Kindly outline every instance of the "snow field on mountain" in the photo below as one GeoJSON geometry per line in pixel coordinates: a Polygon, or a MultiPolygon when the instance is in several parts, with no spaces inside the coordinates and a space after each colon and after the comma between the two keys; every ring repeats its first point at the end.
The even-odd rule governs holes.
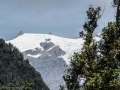
{"type": "MultiPolygon", "coordinates": [[[[76,39],[72,39],[60,37],[48,34],[38,34],[24,33],[23,35],[19,36],[12,40],[6,42],[10,42],[14,45],[22,52],[23,52],[27,50],[32,49],[34,50],[36,48],[40,48],[42,51],[43,49],[40,45],[41,42],[46,42],[45,38],[46,39],[51,39],[50,42],[52,42],[56,45],[57,45],[63,50],[67,53],[66,54],[60,57],[63,57],[64,61],[65,60],[68,65],[70,60],[69,59],[69,58],[72,54],[73,56],[74,51],[75,52],[81,51],[80,50],[82,47],[82,45],[84,41],[82,38],[76,39]]],[[[31,57],[36,57],[36,58],[40,56],[41,55],[36,55],[31,57]]]]}
{"type": "MultiPolygon", "coordinates": [[[[66,68],[65,66],[68,66],[70,63],[70,58],[74,53],[75,52],[80,52],[84,42],[84,39],[82,38],[74,39],[59,37],[54,35],[48,34],[39,34],[27,33],[23,33],[25,34],[20,35],[12,40],[8,41],[5,42],[10,43],[8,42],[12,43],[15,46],[23,53],[24,57],[25,58],[29,59],[30,64],[40,73],[44,81],[48,86],[50,89],[51,90],[58,90],[60,85],[64,85],[65,83],[62,77],[66,73],[64,72],[66,68]]],[[[95,36],[94,38],[96,41],[100,41],[100,39],[99,34],[96,38],[95,36]]],[[[84,82],[84,78],[80,78],[82,79],[81,84],[84,82]]]]}

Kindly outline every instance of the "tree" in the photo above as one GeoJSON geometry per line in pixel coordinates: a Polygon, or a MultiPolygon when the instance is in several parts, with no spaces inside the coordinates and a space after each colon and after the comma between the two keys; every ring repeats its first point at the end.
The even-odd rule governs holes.
{"type": "Polygon", "coordinates": [[[93,33],[95,29],[97,26],[97,22],[100,17],[101,17],[100,12],[101,8],[99,7],[98,6],[95,10],[91,5],[86,13],[87,13],[88,20],[83,26],[84,30],[84,34],[83,33],[83,31],[81,35],[83,35],[84,35],[85,38],[85,41],[81,52],[74,53],[74,54],[71,58],[70,64],[70,68],[67,69],[67,74],[64,76],[63,77],[66,83],[67,89],[70,90],[80,90],[82,88],[80,84],[80,77],[82,76],[86,78],[86,80],[84,86],[85,89],[94,90],[93,87],[96,88],[100,85],[97,84],[98,80],[97,82],[98,79],[97,74],[98,76],[97,71],[97,43],[93,38],[93,33]],[[96,85],[93,85],[94,84],[96,85]]]}
{"type": "Polygon", "coordinates": [[[31,83],[32,83],[32,90],[41,90],[42,88],[46,90],[50,90],[49,89],[44,82],[40,74],[36,70],[35,72],[35,68],[30,65],[28,60],[24,60],[22,53],[15,47],[12,44],[8,43],[10,44],[4,43],[6,42],[2,39],[0,39],[0,90],[2,89],[6,90],[4,89],[10,90],[18,88],[16,87],[21,87],[25,81],[27,81],[31,83]],[[13,89],[10,89],[11,88],[13,89]]]}
{"type": "Polygon", "coordinates": [[[60,89],[58,90],[65,90],[64,87],[65,86],[60,86],[60,89]]]}
{"type": "Polygon", "coordinates": [[[115,15],[116,19],[116,23],[118,24],[119,23],[120,25],[120,0],[113,0],[113,7],[116,8],[117,8],[116,17],[115,15]]]}
{"type": "Polygon", "coordinates": [[[22,86],[22,90],[32,90],[32,84],[26,81],[23,87],[22,86]]]}
{"type": "Polygon", "coordinates": [[[120,88],[120,79],[119,81],[118,77],[120,73],[120,70],[118,65],[120,60],[120,0],[113,0],[113,5],[116,9],[117,7],[116,17],[116,21],[114,22],[108,22],[108,26],[103,28],[102,33],[103,31],[102,35],[103,37],[100,44],[100,51],[102,58],[100,60],[99,65],[101,69],[100,70],[101,75],[104,80],[103,80],[101,84],[102,84],[102,89],[111,90],[119,90],[120,88]]]}
{"type": "Polygon", "coordinates": [[[120,71],[118,64],[119,64],[120,58],[120,7],[120,0],[113,0],[113,6],[117,8],[116,17],[116,21],[114,22],[108,22],[108,26],[103,28],[102,31],[102,38],[100,42],[96,42],[93,38],[93,33],[95,29],[97,26],[97,22],[100,17],[101,17],[100,12],[100,7],[98,7],[95,9],[92,7],[91,6],[87,12],[88,21],[83,25],[84,30],[84,34],[83,33],[79,35],[84,35],[85,38],[85,41],[82,48],[81,52],[73,53],[75,54],[71,57],[70,66],[67,70],[67,74],[64,76],[63,77],[66,83],[66,88],[69,90],[79,90],[83,89],[88,90],[120,90],[120,81],[118,78],[120,71]],[[84,83],[81,85],[80,83],[81,77],[84,77],[85,79],[84,83]]]}

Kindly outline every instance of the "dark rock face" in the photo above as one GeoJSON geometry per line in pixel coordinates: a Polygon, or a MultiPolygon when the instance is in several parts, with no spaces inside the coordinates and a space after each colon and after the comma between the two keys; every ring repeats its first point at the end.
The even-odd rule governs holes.
{"type": "Polygon", "coordinates": [[[20,31],[16,37],[23,35],[25,33],[22,31],[20,31]]]}
{"type": "Polygon", "coordinates": [[[49,38],[45,39],[46,42],[51,41],[51,40],[52,39],[49,38]]]}
{"type": "Polygon", "coordinates": [[[43,42],[39,44],[41,45],[39,46],[43,47],[44,51],[45,50],[49,49],[54,46],[54,43],[50,42],[49,43],[43,42]]]}
{"type": "Polygon", "coordinates": [[[65,54],[65,53],[62,49],[57,46],[54,46],[53,48],[47,51],[44,51],[40,57],[38,58],[41,59],[54,59],[59,57],[57,56],[61,56],[65,54]]]}
{"type": "Polygon", "coordinates": [[[58,46],[53,47],[51,50],[50,50],[47,52],[55,56],[56,57],[64,55],[66,53],[58,46]]]}
{"type": "Polygon", "coordinates": [[[35,55],[39,54],[41,51],[41,49],[37,48],[34,49],[36,50],[27,50],[24,52],[23,52],[26,56],[28,54],[35,55]]]}
{"type": "Polygon", "coordinates": [[[43,79],[50,89],[51,90],[59,90],[59,86],[64,84],[63,78],[62,77],[64,74],[65,69],[67,65],[65,61],[61,56],[65,54],[65,53],[59,46],[55,46],[55,44],[51,42],[43,42],[39,44],[41,45],[40,46],[45,50],[38,49],[40,48],[35,48],[35,50],[28,50],[24,52],[23,53],[25,59],[29,59],[31,65],[34,66],[37,71],[41,73],[43,79]],[[35,57],[27,56],[28,54],[31,55],[36,55],[40,54],[40,56],[36,58],[35,57]]]}

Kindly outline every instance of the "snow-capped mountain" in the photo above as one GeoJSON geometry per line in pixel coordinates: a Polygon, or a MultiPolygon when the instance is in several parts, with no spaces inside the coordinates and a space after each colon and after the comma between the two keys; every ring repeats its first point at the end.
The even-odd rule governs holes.
{"type": "MultiPolygon", "coordinates": [[[[41,74],[43,79],[50,89],[51,90],[59,90],[59,86],[64,84],[64,81],[62,77],[64,74],[65,69],[68,64],[69,66],[69,61],[70,61],[69,57],[75,52],[81,51],[82,45],[84,41],[82,38],[76,39],[71,39],[60,37],[54,35],[48,34],[38,34],[22,33],[22,35],[20,35],[14,39],[12,40],[6,41],[8,44],[9,42],[11,43],[19,49],[23,54],[25,59],[29,59],[30,64],[41,74]]],[[[100,39],[99,37],[95,37],[95,39],[99,41],[100,39]]]]}

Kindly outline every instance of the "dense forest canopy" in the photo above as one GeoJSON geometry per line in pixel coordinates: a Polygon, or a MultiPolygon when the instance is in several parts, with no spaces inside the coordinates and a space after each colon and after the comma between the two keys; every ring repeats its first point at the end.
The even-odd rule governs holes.
{"type": "Polygon", "coordinates": [[[35,72],[35,68],[34,68],[30,65],[28,60],[24,60],[22,53],[15,47],[10,43],[9,44],[5,43],[6,42],[2,39],[0,39],[0,87],[6,86],[9,87],[22,87],[23,85],[26,81],[30,83],[32,83],[32,90],[49,90],[49,89],[44,82],[40,74],[36,71],[35,72]]]}

